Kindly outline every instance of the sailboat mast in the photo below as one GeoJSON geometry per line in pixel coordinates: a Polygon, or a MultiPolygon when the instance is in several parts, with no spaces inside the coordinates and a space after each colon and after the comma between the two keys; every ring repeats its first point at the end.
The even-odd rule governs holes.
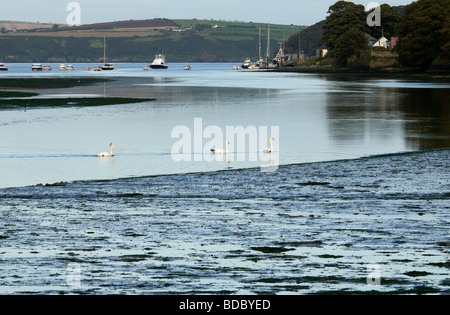
{"type": "Polygon", "coordinates": [[[258,58],[261,58],[261,27],[259,27],[259,47],[258,58]]]}
{"type": "Polygon", "coordinates": [[[268,26],[268,31],[267,46],[267,53],[266,51],[267,62],[269,62],[270,56],[270,23],[268,26]]]}
{"type": "Polygon", "coordinates": [[[299,33],[299,57],[300,59],[301,51],[301,30],[299,33]]]}
{"type": "Polygon", "coordinates": [[[104,36],[104,63],[106,66],[106,36],[104,36]]]}

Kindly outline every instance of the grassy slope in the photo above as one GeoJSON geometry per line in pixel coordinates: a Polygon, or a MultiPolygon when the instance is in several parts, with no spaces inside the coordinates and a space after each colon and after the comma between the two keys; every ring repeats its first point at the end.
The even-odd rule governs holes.
{"type": "MultiPolygon", "coordinates": [[[[256,58],[258,53],[258,33],[261,26],[262,44],[262,51],[266,52],[267,38],[267,24],[255,23],[215,21],[209,20],[173,20],[179,25],[194,28],[184,32],[175,32],[161,28],[133,28],[90,30],[63,30],[5,34],[0,36],[0,58],[5,62],[101,62],[103,58],[103,37],[107,35],[107,56],[109,62],[151,62],[155,54],[163,52],[167,55],[168,62],[221,61],[241,61],[247,57],[256,58]],[[211,28],[218,23],[221,28],[211,28]]],[[[279,46],[278,42],[285,40],[304,27],[287,25],[271,25],[271,52],[275,51],[279,46]]]]}

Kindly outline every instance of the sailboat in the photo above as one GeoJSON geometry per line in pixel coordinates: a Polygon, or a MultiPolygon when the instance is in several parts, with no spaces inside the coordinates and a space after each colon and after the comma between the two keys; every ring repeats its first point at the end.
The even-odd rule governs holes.
{"type": "Polygon", "coordinates": [[[106,63],[106,35],[104,38],[104,65],[102,66],[101,67],[102,70],[115,70],[116,68],[113,63],[106,63]]]}
{"type": "Polygon", "coordinates": [[[258,53],[259,58],[258,61],[256,63],[252,64],[247,68],[249,69],[259,69],[263,66],[264,62],[264,60],[261,56],[261,27],[259,27],[259,36],[258,53]]]}

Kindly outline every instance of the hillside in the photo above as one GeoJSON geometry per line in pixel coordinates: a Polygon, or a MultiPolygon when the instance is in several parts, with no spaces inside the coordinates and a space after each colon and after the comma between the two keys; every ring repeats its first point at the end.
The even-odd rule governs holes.
{"type": "Polygon", "coordinates": [[[300,48],[305,55],[306,56],[312,57],[316,55],[316,50],[319,49],[325,48],[325,44],[321,40],[323,32],[322,28],[325,23],[325,19],[307,28],[300,32],[300,37],[298,33],[291,36],[287,41],[285,45],[287,53],[298,53],[299,49],[299,37],[300,39],[301,46],[300,48]]]}
{"type": "Polygon", "coordinates": [[[56,26],[57,24],[57,27],[63,27],[67,26],[65,24],[45,23],[33,22],[11,21],[0,21],[0,29],[2,34],[10,32],[18,32],[34,30],[41,29],[50,29],[56,26]]]}
{"type": "MultiPolygon", "coordinates": [[[[107,36],[107,62],[152,62],[154,54],[165,52],[168,62],[207,62],[240,61],[248,57],[256,59],[258,54],[258,38],[261,29],[261,36],[262,52],[266,51],[268,25],[260,23],[205,20],[179,20],[156,19],[152,20],[133,20],[91,24],[77,27],[55,26],[46,29],[40,28],[23,30],[19,32],[6,32],[0,35],[0,59],[6,62],[103,62],[103,38],[107,36]]],[[[279,42],[285,41],[293,34],[305,28],[301,26],[287,25],[271,25],[271,51],[275,51],[279,46],[279,42]]]]}

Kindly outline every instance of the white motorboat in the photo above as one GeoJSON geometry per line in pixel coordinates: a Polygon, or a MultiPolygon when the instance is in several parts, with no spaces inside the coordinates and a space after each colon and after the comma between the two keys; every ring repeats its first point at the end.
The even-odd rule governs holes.
{"type": "Polygon", "coordinates": [[[157,54],[159,55],[156,55],[154,60],[152,64],[149,65],[151,69],[167,69],[168,67],[168,66],[165,61],[165,56],[161,54],[157,54]]]}
{"type": "Polygon", "coordinates": [[[36,72],[37,71],[43,71],[43,66],[40,64],[34,63],[36,64],[32,64],[32,71],[36,72]]]}
{"type": "Polygon", "coordinates": [[[251,60],[248,58],[246,59],[245,60],[241,66],[242,69],[248,69],[252,64],[251,60]]]}
{"type": "Polygon", "coordinates": [[[110,63],[105,63],[102,67],[101,65],[101,69],[104,70],[115,70],[116,68],[114,64],[110,63]]]}

